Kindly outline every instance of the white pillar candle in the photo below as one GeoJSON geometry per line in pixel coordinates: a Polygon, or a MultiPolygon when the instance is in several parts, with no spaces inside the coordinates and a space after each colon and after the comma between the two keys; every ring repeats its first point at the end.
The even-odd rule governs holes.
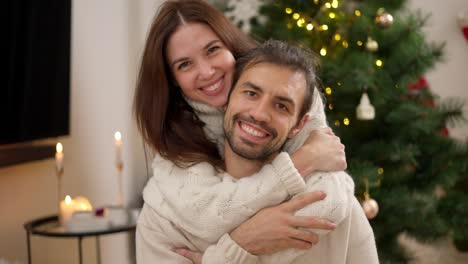
{"type": "Polygon", "coordinates": [[[70,220],[72,216],[74,211],[75,211],[75,207],[73,199],[68,195],[67,195],[64,200],[63,199],[60,203],[60,217],[59,215],[60,224],[63,226],[70,220]]]}

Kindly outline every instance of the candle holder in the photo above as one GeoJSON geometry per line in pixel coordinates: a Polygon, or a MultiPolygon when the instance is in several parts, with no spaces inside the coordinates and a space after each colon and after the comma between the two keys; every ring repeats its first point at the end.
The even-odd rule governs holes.
{"type": "MultiPolygon", "coordinates": [[[[60,206],[62,194],[62,182],[64,170],[63,167],[56,169],[57,181],[57,209],[58,213],[57,215],[61,216],[61,210],[60,206]]],[[[61,220],[60,223],[62,222],[61,220]]]]}
{"type": "Polygon", "coordinates": [[[123,163],[122,161],[118,161],[116,164],[117,175],[118,193],[118,205],[123,207],[123,193],[122,178],[123,163]]]}

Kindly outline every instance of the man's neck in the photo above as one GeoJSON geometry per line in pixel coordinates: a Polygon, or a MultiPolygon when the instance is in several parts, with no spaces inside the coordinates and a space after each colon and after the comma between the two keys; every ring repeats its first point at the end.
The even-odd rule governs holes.
{"type": "MultiPolygon", "coordinates": [[[[226,172],[235,178],[239,179],[245,177],[250,176],[258,172],[262,168],[264,164],[269,162],[270,160],[266,161],[262,160],[252,160],[244,158],[234,153],[230,147],[229,143],[226,140],[224,146],[225,154],[225,164],[226,172]]],[[[277,155],[272,155],[275,156],[277,155]]]]}

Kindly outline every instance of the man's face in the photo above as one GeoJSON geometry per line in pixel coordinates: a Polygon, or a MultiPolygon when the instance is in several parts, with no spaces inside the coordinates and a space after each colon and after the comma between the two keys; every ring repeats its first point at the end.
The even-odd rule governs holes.
{"type": "Polygon", "coordinates": [[[287,139],[293,137],[298,131],[298,117],[306,90],[306,81],[303,73],[273,64],[267,63],[260,63],[252,66],[243,72],[233,90],[229,100],[224,119],[224,131],[230,148],[238,155],[246,159],[261,160],[266,160],[279,151],[287,139]]]}

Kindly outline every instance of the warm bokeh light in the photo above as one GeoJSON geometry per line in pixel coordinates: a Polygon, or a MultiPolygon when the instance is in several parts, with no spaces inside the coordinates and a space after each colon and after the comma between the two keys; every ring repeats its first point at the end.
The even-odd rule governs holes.
{"type": "Polygon", "coordinates": [[[328,31],[328,25],[322,25],[321,27],[320,25],[320,30],[326,31],[327,29],[328,31]]]}
{"type": "Polygon", "coordinates": [[[63,146],[59,141],[56,145],[56,152],[58,153],[62,153],[63,151],[63,146]]]}
{"type": "Polygon", "coordinates": [[[309,23],[310,24],[307,24],[306,28],[308,28],[306,29],[310,31],[314,28],[313,24],[309,23]]]}
{"type": "Polygon", "coordinates": [[[337,33],[334,35],[335,42],[336,41],[340,41],[341,39],[341,35],[337,33]]]}
{"type": "Polygon", "coordinates": [[[343,121],[344,125],[348,126],[350,123],[350,122],[349,118],[344,118],[343,121]]]}
{"type": "Polygon", "coordinates": [[[330,87],[326,87],[325,92],[327,95],[331,95],[332,93],[332,89],[330,87]]]}
{"type": "Polygon", "coordinates": [[[322,47],[320,51],[320,55],[322,56],[326,56],[327,52],[326,48],[324,47],[322,47]]]}
{"type": "Polygon", "coordinates": [[[336,14],[332,12],[330,14],[329,12],[329,16],[332,20],[333,19],[336,17],[336,14]]]}
{"type": "Polygon", "coordinates": [[[332,5],[333,8],[338,8],[339,4],[338,0],[333,0],[331,5],[332,5]]]}
{"type": "Polygon", "coordinates": [[[359,40],[358,42],[357,40],[357,45],[360,46],[364,45],[363,44],[363,42],[359,40]]]}
{"type": "Polygon", "coordinates": [[[334,108],[333,104],[329,104],[328,107],[330,110],[333,110],[334,108]]]}
{"type": "Polygon", "coordinates": [[[291,14],[292,13],[292,9],[290,8],[286,8],[285,11],[287,14],[291,14]]]}
{"type": "Polygon", "coordinates": [[[379,168],[378,169],[378,174],[381,175],[384,173],[384,169],[381,167],[379,168]]]}
{"type": "Polygon", "coordinates": [[[345,39],[342,43],[342,44],[344,48],[348,48],[349,45],[347,41],[345,39]]]}
{"type": "Polygon", "coordinates": [[[298,27],[303,27],[305,23],[305,19],[304,18],[300,18],[297,22],[298,27]]]}
{"type": "Polygon", "coordinates": [[[335,122],[335,126],[340,126],[340,121],[336,120],[335,122]]]}
{"type": "Polygon", "coordinates": [[[116,141],[121,141],[121,134],[118,130],[116,133],[115,131],[114,137],[116,141]]]}
{"type": "Polygon", "coordinates": [[[382,67],[383,65],[383,61],[379,59],[377,59],[375,63],[378,67],[382,67]]]}
{"type": "Polygon", "coordinates": [[[294,17],[292,18],[296,20],[300,18],[300,14],[298,13],[294,13],[292,17],[294,17]]]}
{"type": "Polygon", "coordinates": [[[328,2],[326,3],[325,4],[326,9],[327,8],[331,8],[331,4],[328,2]]]}
{"type": "Polygon", "coordinates": [[[357,9],[358,10],[355,10],[354,14],[356,14],[354,15],[358,17],[361,16],[361,11],[357,9]]]}
{"type": "Polygon", "coordinates": [[[67,204],[71,204],[72,200],[70,196],[68,195],[66,195],[65,200],[66,205],[67,204]]]}

